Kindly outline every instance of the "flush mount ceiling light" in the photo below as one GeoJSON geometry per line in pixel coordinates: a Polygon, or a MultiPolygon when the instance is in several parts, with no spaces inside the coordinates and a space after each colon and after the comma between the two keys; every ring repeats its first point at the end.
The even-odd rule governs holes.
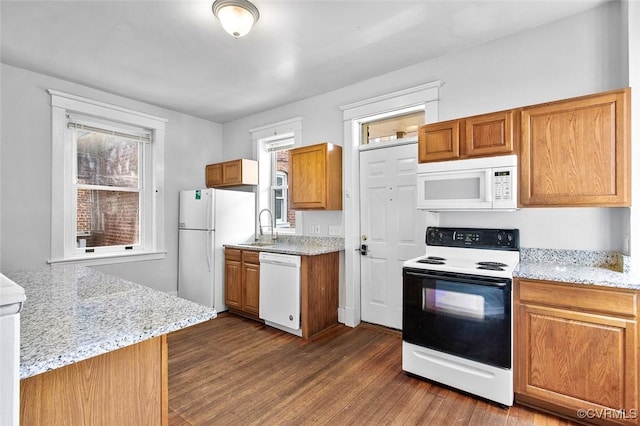
{"type": "Polygon", "coordinates": [[[220,21],[224,29],[235,38],[241,37],[247,34],[251,29],[254,23],[258,21],[259,17],[259,12],[255,5],[247,0],[215,0],[212,6],[213,13],[220,21]]]}

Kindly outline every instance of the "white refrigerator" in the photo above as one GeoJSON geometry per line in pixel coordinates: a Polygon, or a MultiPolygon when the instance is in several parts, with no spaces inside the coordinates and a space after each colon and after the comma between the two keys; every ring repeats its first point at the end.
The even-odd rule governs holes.
{"type": "Polygon", "coordinates": [[[185,299],[213,308],[218,312],[227,310],[224,294],[224,251],[223,244],[244,242],[255,236],[255,194],[250,192],[214,189],[209,188],[183,191],[180,192],[179,221],[179,249],[178,296],[185,299]]]}

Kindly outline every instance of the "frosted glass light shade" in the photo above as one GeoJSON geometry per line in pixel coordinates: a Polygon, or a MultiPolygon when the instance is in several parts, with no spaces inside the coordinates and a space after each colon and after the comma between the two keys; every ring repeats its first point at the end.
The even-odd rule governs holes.
{"type": "Polygon", "coordinates": [[[212,6],[213,13],[220,21],[224,29],[235,38],[241,37],[247,34],[251,29],[254,24],[259,18],[259,14],[258,10],[253,4],[246,0],[216,0],[212,6]]]}

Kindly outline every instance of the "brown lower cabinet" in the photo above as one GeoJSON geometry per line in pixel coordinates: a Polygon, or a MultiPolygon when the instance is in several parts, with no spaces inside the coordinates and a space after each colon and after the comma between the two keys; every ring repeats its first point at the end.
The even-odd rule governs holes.
{"type": "MultiPolygon", "coordinates": [[[[301,318],[302,338],[309,339],[319,334],[338,323],[338,298],[339,266],[339,252],[309,256],[301,256],[301,318]]],[[[225,302],[231,312],[255,319],[259,319],[259,252],[251,250],[244,250],[226,247],[225,252],[225,302]]]]}
{"type": "Polygon", "coordinates": [[[24,426],[51,425],[168,425],[168,367],[167,336],[163,335],[21,380],[20,385],[20,424],[24,426]]]}
{"type": "Polygon", "coordinates": [[[259,316],[259,277],[260,273],[259,258],[259,253],[254,251],[225,248],[225,302],[230,311],[246,316],[257,319],[259,316]]]}
{"type": "Polygon", "coordinates": [[[597,424],[617,424],[638,425],[638,393],[638,291],[525,279],[515,279],[515,286],[515,394],[517,402],[579,420],[597,424]]]}

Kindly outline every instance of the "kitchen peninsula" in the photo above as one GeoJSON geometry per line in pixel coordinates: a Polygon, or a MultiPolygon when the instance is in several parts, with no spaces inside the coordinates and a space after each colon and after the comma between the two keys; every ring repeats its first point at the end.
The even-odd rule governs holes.
{"type": "Polygon", "coordinates": [[[22,425],[59,424],[135,424],[168,425],[167,360],[167,333],[214,318],[216,314],[215,310],[82,266],[72,265],[56,265],[34,270],[4,273],[11,279],[24,288],[27,296],[21,318],[20,379],[20,416],[22,425]]]}

